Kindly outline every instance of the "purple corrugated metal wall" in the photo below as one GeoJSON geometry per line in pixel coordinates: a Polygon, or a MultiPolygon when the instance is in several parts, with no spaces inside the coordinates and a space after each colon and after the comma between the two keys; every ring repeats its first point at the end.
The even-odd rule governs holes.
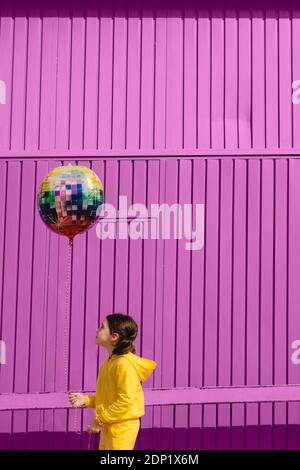
{"type": "Polygon", "coordinates": [[[83,1],[44,2],[34,0],[27,2],[1,2],[1,80],[5,80],[7,87],[7,106],[1,106],[1,151],[72,150],[166,150],[249,149],[293,149],[299,146],[300,107],[291,105],[291,81],[300,77],[300,60],[297,47],[300,37],[300,9],[297,3],[290,10],[287,2],[282,2],[277,9],[275,1],[262,7],[262,2],[254,3],[251,10],[244,1],[238,9],[232,0],[226,8],[221,2],[213,1],[210,8],[203,2],[162,2],[132,0],[111,2],[83,1]]]}
{"type": "MultiPolygon", "coordinates": [[[[113,311],[130,312],[140,326],[136,353],[157,360],[158,366],[144,388],[299,384],[300,367],[291,363],[291,343],[300,338],[300,207],[299,203],[300,161],[297,155],[299,141],[300,107],[292,104],[292,81],[300,78],[300,61],[297,47],[300,37],[300,6],[280,2],[278,7],[252,2],[254,8],[238,7],[236,3],[172,2],[135,1],[50,3],[33,0],[27,3],[1,1],[0,46],[0,80],[6,83],[6,104],[0,104],[0,286],[1,326],[0,337],[7,345],[7,363],[0,366],[0,389],[1,393],[57,391],[65,390],[64,344],[69,343],[69,390],[92,390],[95,386],[98,365],[106,356],[102,350],[98,355],[94,343],[94,331],[100,320],[113,311]],[[67,160],[90,166],[104,182],[106,202],[117,204],[119,195],[127,195],[131,203],[205,203],[205,248],[188,252],[184,240],[98,240],[95,229],[75,240],[72,261],[70,321],[66,339],[64,331],[65,286],[68,250],[66,240],[48,231],[38,217],[35,197],[38,186],[49,170],[67,160]]],[[[147,406],[136,448],[299,448],[299,404],[295,403],[268,403],[147,406]]],[[[74,410],[9,410],[0,412],[1,448],[86,447],[85,437],[75,434],[74,410]]],[[[85,429],[92,415],[90,410],[82,411],[77,428],[85,429]]]]}

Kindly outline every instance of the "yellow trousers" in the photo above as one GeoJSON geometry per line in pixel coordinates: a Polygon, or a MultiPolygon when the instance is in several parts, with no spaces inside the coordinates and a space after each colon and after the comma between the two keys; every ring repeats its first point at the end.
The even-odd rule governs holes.
{"type": "Polygon", "coordinates": [[[120,422],[106,424],[103,424],[100,435],[100,439],[99,450],[133,450],[134,448],[137,437],[140,427],[140,418],[136,419],[120,422]]]}

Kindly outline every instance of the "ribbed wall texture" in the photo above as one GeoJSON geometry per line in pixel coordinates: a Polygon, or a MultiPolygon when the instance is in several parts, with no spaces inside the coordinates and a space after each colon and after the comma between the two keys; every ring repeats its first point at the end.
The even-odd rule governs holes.
{"type": "MultiPolygon", "coordinates": [[[[6,343],[6,364],[0,366],[0,393],[94,390],[98,365],[107,355],[94,346],[94,331],[106,314],[119,311],[131,313],[140,326],[136,353],[157,360],[158,367],[143,388],[300,384],[300,367],[292,363],[292,341],[300,339],[300,207],[299,203],[300,161],[296,154],[300,143],[300,105],[292,104],[292,81],[300,78],[300,6],[296,3],[247,3],[223,2],[129,1],[74,1],[52,2],[33,0],[27,2],[0,1],[0,339],[6,343]],[[185,250],[186,240],[98,240],[95,229],[75,239],[71,277],[71,305],[64,325],[68,250],[66,239],[49,232],[40,220],[36,205],[37,188],[50,169],[65,163],[68,158],[93,168],[104,183],[106,202],[117,204],[119,195],[126,195],[134,203],[204,203],[204,248],[194,251],[185,250]],[[180,157],[161,158],[164,152],[180,157]],[[253,158],[241,156],[253,152],[253,158]]],[[[137,446],[144,449],[217,448],[299,448],[299,403],[240,404],[147,406],[137,446]]],[[[74,434],[80,428],[85,430],[92,415],[89,410],[80,411],[76,425],[74,410],[0,411],[0,447],[86,447],[85,437],[74,434]]]]}
{"type": "Polygon", "coordinates": [[[252,2],[252,8],[247,8],[247,2],[223,2],[161,1],[131,1],[99,2],[90,0],[82,1],[44,2],[33,0],[27,4],[22,2],[1,1],[0,63],[0,79],[6,82],[6,105],[0,105],[0,151],[75,150],[163,150],[174,151],[184,149],[198,150],[219,149],[289,149],[299,147],[300,105],[292,104],[292,81],[300,78],[300,56],[297,48],[300,38],[300,4],[265,2],[252,2]]]}
{"type": "MultiPolygon", "coordinates": [[[[127,196],[129,203],[145,203],[149,208],[155,203],[205,204],[205,242],[202,250],[186,251],[186,240],[173,238],[156,240],[150,239],[98,240],[95,228],[75,239],[72,262],[71,301],[68,324],[64,325],[68,248],[66,239],[48,231],[40,219],[35,202],[36,188],[50,169],[62,163],[58,161],[3,161],[0,165],[1,184],[0,201],[1,206],[0,245],[2,262],[0,267],[1,323],[0,336],[7,344],[7,364],[1,367],[0,392],[32,392],[94,389],[98,364],[94,336],[99,321],[113,311],[129,312],[140,325],[136,353],[156,360],[159,366],[144,387],[161,388],[299,383],[299,366],[293,365],[291,343],[300,337],[300,294],[299,287],[300,265],[300,208],[299,204],[300,160],[295,158],[219,159],[209,157],[205,159],[96,160],[80,162],[92,167],[103,181],[106,189],[106,201],[117,206],[119,195],[127,196]],[[64,356],[67,350],[69,359],[67,388],[64,356]]],[[[211,432],[227,429],[227,434],[221,436],[220,447],[229,445],[229,429],[238,430],[233,446],[285,446],[285,434],[276,435],[276,429],[285,424],[299,424],[299,403],[285,404],[186,405],[147,407],[141,428],[210,428],[211,432]],[[259,439],[258,425],[268,426],[259,439]],[[247,423],[251,432],[242,429],[247,423]]],[[[0,432],[74,431],[73,411],[1,411],[0,432]]],[[[158,448],[169,448],[174,444],[166,438],[156,441],[158,448]]],[[[215,446],[214,434],[207,436],[203,447],[215,446]]],[[[84,416],[83,430],[91,417],[89,409],[84,416]]],[[[98,359],[102,362],[107,355],[101,349],[98,359]]],[[[199,438],[188,445],[201,446],[199,438]]],[[[290,436],[289,445],[297,443],[290,436]]]]}

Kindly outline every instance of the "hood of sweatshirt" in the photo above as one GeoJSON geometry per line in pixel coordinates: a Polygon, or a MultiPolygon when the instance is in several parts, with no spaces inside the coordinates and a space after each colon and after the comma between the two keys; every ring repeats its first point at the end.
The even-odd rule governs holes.
{"type": "Polygon", "coordinates": [[[146,358],[143,358],[133,353],[129,352],[120,356],[116,355],[115,354],[111,356],[110,361],[115,360],[120,357],[123,357],[130,361],[131,363],[134,367],[137,373],[138,379],[142,382],[148,379],[148,378],[156,367],[157,365],[158,364],[154,361],[146,358]]]}

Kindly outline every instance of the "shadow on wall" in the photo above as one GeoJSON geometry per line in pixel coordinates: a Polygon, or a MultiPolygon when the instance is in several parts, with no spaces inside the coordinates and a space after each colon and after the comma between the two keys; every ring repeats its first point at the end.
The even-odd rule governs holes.
{"type": "MultiPolygon", "coordinates": [[[[231,449],[236,450],[257,449],[266,450],[279,449],[300,450],[300,425],[282,426],[254,426],[211,429],[192,428],[188,429],[172,429],[167,428],[141,429],[134,450],[226,450],[231,449]]],[[[79,434],[75,433],[43,432],[0,434],[0,450],[88,450],[89,444],[89,437],[87,433],[79,434]]],[[[99,435],[92,435],[90,443],[90,450],[97,450],[99,443],[99,435]]]]}
{"type": "MultiPolygon", "coordinates": [[[[32,4],[23,0],[16,0],[2,6],[2,16],[11,15],[15,17],[30,17],[34,18],[53,17],[71,18],[94,17],[99,17],[101,10],[101,17],[106,18],[118,17],[123,18],[129,15],[132,18],[141,16],[141,11],[144,18],[153,18],[153,11],[156,11],[156,18],[173,18],[183,17],[183,12],[185,18],[194,18],[194,12],[196,8],[202,18],[208,17],[222,18],[225,10],[227,18],[236,18],[236,14],[235,10],[239,10],[239,18],[249,18],[249,9],[254,10],[252,17],[256,17],[255,9],[259,10],[263,8],[267,10],[267,17],[272,18],[277,18],[277,9],[280,8],[282,16],[289,18],[289,13],[290,9],[289,4],[282,0],[278,5],[272,0],[265,0],[263,6],[259,0],[247,0],[242,3],[237,0],[232,0],[228,6],[226,3],[215,2],[210,0],[193,1],[187,2],[184,0],[160,0],[158,3],[153,0],[141,0],[134,5],[128,0],[124,1],[116,0],[102,0],[100,9],[94,0],[88,0],[85,2],[79,2],[76,0],[46,2],[38,1],[32,4]]],[[[293,16],[297,18],[300,16],[299,10],[295,9],[293,16]]],[[[256,15],[260,18],[260,14],[256,15]]]]}

